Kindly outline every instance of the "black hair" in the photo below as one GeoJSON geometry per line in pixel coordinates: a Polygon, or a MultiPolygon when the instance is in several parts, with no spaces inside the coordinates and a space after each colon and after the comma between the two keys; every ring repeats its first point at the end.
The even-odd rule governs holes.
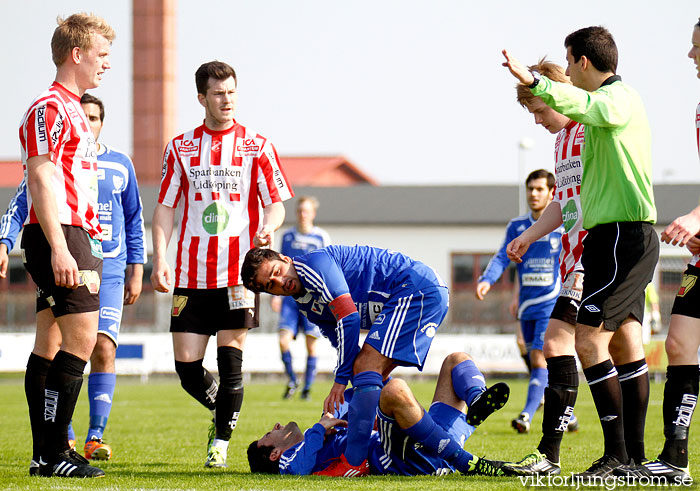
{"type": "Polygon", "coordinates": [[[104,105],[102,101],[98,98],[86,92],[83,95],[80,100],[80,104],[94,104],[98,106],[100,111],[100,121],[103,122],[105,115],[104,105]]]}
{"type": "Polygon", "coordinates": [[[582,56],[586,57],[598,71],[616,73],[618,61],[618,52],[616,44],[612,35],[607,29],[601,26],[592,26],[578,30],[566,36],[564,44],[566,48],[570,48],[574,62],[578,62],[582,56]]]}
{"type": "Polygon", "coordinates": [[[529,174],[526,180],[526,186],[531,181],[536,179],[545,178],[547,179],[547,187],[551,190],[555,185],[555,179],[554,175],[550,172],[544,169],[540,169],[534,171],[529,174]]]}
{"type": "Polygon", "coordinates": [[[261,290],[255,282],[255,277],[259,268],[266,262],[272,260],[281,260],[282,256],[276,251],[270,249],[256,248],[250,249],[246,255],[241,270],[241,276],[243,284],[247,289],[259,294],[261,290]]]}
{"type": "Polygon", "coordinates": [[[258,446],[258,440],[255,440],[248,446],[247,453],[248,460],[251,472],[254,473],[279,474],[279,460],[270,461],[270,456],[275,447],[269,445],[265,446],[258,446]]]}

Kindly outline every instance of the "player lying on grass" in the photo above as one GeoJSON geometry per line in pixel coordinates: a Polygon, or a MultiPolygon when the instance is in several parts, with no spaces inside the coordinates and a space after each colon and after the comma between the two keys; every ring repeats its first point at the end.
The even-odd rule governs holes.
{"type": "MultiPolygon", "coordinates": [[[[404,380],[391,378],[381,390],[377,419],[378,431],[373,431],[369,440],[368,457],[371,474],[426,475],[443,475],[457,471],[466,475],[501,476],[503,462],[492,461],[474,456],[463,449],[464,443],[478,425],[496,410],[502,408],[509,396],[509,387],[504,383],[498,383],[486,389],[484,378],[469,355],[465,353],[452,353],[443,360],[432,403],[428,411],[423,409],[404,380]]],[[[345,419],[348,403],[353,396],[352,391],[347,389],[345,403],[334,414],[326,413],[319,422],[303,433],[295,421],[283,426],[278,423],[261,438],[251,443],[248,449],[248,459],[252,472],[289,475],[304,475],[317,474],[344,453],[349,433],[345,419]]]]}
{"type": "Polygon", "coordinates": [[[344,392],[348,382],[352,381],[354,394],[348,413],[349,434],[346,451],[323,472],[328,476],[363,475],[368,474],[367,449],[383,382],[396,366],[412,366],[422,370],[430,345],[448,310],[448,289],[433,269],[398,252],[366,246],[329,246],[292,258],[268,249],[252,248],[246,256],[241,273],[244,286],[255,292],[264,291],[274,295],[293,296],[302,314],[319,327],[338,352],[335,382],[324,404],[324,412],[332,413],[344,400],[344,392]],[[360,329],[369,330],[361,349],[359,345],[360,329]]]}

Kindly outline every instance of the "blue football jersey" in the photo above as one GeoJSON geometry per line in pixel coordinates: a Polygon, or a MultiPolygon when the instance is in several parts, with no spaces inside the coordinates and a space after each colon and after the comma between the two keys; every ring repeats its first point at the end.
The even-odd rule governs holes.
{"type": "Polygon", "coordinates": [[[336,367],[336,382],[346,384],[350,379],[354,360],[359,350],[359,329],[368,329],[380,313],[392,290],[408,281],[418,289],[445,286],[433,269],[398,252],[367,246],[346,246],[332,245],[295,258],[293,264],[306,292],[296,300],[302,313],[312,322],[316,323],[338,352],[338,363],[336,367]],[[337,321],[329,304],[337,298],[349,293],[358,311],[337,321]]]}
{"type": "MultiPolygon", "coordinates": [[[[548,234],[531,244],[521,263],[516,265],[520,287],[519,292],[519,304],[518,319],[523,320],[531,320],[549,316],[553,308],[561,288],[559,274],[559,258],[561,247],[561,236],[563,232],[563,226],[548,234]]],[[[499,250],[491,259],[478,281],[486,281],[492,284],[498,280],[510,262],[506,252],[507,245],[535,222],[530,213],[511,220],[507,226],[505,238],[499,250]]]]}
{"type": "Polygon", "coordinates": [[[298,231],[297,227],[292,227],[283,234],[280,252],[285,255],[291,257],[295,257],[329,245],[331,244],[330,238],[326,231],[318,227],[314,226],[309,234],[303,234],[298,231]]]}

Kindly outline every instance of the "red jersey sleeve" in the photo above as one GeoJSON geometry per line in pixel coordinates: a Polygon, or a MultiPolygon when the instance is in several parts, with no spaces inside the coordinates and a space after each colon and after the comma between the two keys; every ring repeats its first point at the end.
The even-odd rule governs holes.
{"type": "Polygon", "coordinates": [[[37,104],[28,115],[26,119],[24,130],[26,137],[26,146],[27,158],[31,158],[36,156],[50,154],[52,162],[56,162],[55,149],[60,146],[60,142],[64,140],[64,136],[70,132],[70,120],[61,114],[55,102],[49,100],[42,104],[37,104]]]}

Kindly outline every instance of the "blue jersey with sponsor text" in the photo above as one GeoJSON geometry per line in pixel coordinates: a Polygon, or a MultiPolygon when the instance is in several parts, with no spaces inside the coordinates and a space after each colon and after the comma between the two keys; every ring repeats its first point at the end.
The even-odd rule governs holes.
{"type": "Polygon", "coordinates": [[[349,246],[331,245],[294,258],[293,263],[302,285],[306,291],[296,300],[302,313],[312,322],[318,325],[321,330],[338,352],[338,364],[336,368],[336,383],[347,383],[352,373],[352,365],[359,348],[358,344],[360,329],[369,329],[379,314],[394,288],[408,282],[418,289],[446,286],[432,268],[403,254],[394,251],[367,246],[349,246]],[[329,305],[333,300],[348,293],[357,307],[357,312],[336,321],[329,305]]]}
{"type": "MultiPolygon", "coordinates": [[[[145,235],[141,201],[133,165],[128,155],[100,143],[100,150],[105,149],[98,156],[98,176],[99,194],[98,198],[99,220],[103,233],[102,247],[104,256],[103,269],[103,279],[114,277],[124,278],[125,264],[144,264],[146,260],[146,252],[145,235]]],[[[12,249],[28,213],[27,206],[26,185],[24,179],[20,184],[6,212],[0,220],[0,240],[8,245],[8,251],[12,249]]]]}
{"type": "MultiPolygon", "coordinates": [[[[531,320],[549,317],[561,289],[559,274],[559,258],[561,247],[561,236],[563,232],[563,226],[548,234],[531,244],[521,263],[516,265],[519,283],[519,302],[518,319],[523,320],[531,320]]],[[[508,224],[505,238],[499,250],[491,259],[478,281],[486,281],[492,284],[498,280],[510,262],[506,252],[507,245],[535,222],[530,213],[513,219],[508,224]]]]}

